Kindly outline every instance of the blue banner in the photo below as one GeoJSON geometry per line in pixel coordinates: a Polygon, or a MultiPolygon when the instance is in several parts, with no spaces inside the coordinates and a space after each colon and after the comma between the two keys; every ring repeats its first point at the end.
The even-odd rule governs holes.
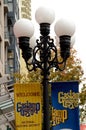
{"type": "Polygon", "coordinates": [[[79,89],[78,91],[79,87],[77,86],[79,86],[77,81],[73,82],[57,82],[51,83],[51,92],[52,108],[52,130],[65,130],[63,129],[68,130],[80,130],[79,121],[79,108],[78,104],[79,94],[79,89]]]}

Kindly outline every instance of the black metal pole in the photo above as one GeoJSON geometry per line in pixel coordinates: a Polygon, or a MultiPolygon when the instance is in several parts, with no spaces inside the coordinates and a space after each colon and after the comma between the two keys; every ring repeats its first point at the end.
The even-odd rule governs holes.
{"type": "MultiPolygon", "coordinates": [[[[42,81],[43,89],[43,114],[44,112],[43,121],[43,130],[50,130],[50,116],[49,112],[50,114],[49,109],[49,98],[48,85],[48,79],[46,74],[44,74],[43,83],[42,81]]],[[[44,73],[46,73],[45,71],[44,73]]]]}
{"type": "Polygon", "coordinates": [[[48,66],[48,58],[49,58],[47,54],[48,54],[47,49],[47,40],[45,37],[43,40],[44,45],[43,43],[43,51],[42,49],[43,57],[42,56],[43,67],[42,74],[43,78],[42,82],[43,88],[43,130],[50,130],[50,119],[49,104],[49,99],[48,84],[48,77],[49,73],[48,66]]]}

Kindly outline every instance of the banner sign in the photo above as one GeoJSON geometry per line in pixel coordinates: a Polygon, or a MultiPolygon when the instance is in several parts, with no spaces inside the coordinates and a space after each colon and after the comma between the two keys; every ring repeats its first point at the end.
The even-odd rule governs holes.
{"type": "Polygon", "coordinates": [[[51,83],[51,96],[52,100],[51,98],[52,102],[52,130],[65,130],[63,129],[67,130],[65,129],[70,130],[80,130],[79,121],[79,113],[78,100],[79,95],[78,91],[79,93],[78,88],[79,90],[78,86],[78,82],[77,81],[75,82],[59,82],[51,83]]]}
{"type": "Polygon", "coordinates": [[[41,130],[42,128],[41,123],[42,125],[42,115],[41,100],[41,91],[40,84],[38,83],[31,83],[27,84],[15,84],[14,87],[14,96],[15,112],[15,116],[16,130],[41,130]]]}

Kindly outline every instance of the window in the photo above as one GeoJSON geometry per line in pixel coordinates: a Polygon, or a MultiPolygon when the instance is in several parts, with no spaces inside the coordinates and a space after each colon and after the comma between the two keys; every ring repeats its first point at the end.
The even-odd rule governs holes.
{"type": "Polygon", "coordinates": [[[8,2],[12,2],[12,0],[8,0],[8,2]]]}
{"type": "Polygon", "coordinates": [[[13,5],[12,0],[8,0],[8,2],[9,12],[12,12],[13,10],[13,5]]]}
{"type": "Polygon", "coordinates": [[[8,63],[10,67],[13,67],[14,66],[13,61],[13,59],[9,59],[8,63]]]}
{"type": "Polygon", "coordinates": [[[14,58],[14,53],[11,49],[9,52],[8,50],[8,58],[14,58]]]}

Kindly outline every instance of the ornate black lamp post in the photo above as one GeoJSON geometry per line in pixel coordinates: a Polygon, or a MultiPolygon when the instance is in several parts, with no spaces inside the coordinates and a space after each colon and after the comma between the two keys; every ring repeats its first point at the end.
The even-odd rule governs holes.
{"type": "Polygon", "coordinates": [[[65,67],[67,58],[70,56],[71,37],[74,33],[75,29],[75,25],[70,22],[62,20],[59,20],[55,25],[55,31],[58,37],[59,37],[60,51],[61,56],[63,60],[60,62],[58,61],[57,50],[56,46],[54,44],[54,40],[50,38],[49,33],[50,35],[50,26],[54,20],[55,15],[53,11],[44,7],[40,7],[42,8],[38,8],[35,15],[36,19],[40,26],[40,33],[41,35],[39,40],[36,40],[36,44],[33,50],[32,48],[31,48],[29,43],[30,37],[32,37],[34,30],[34,28],[30,20],[26,19],[21,19],[16,22],[14,26],[14,32],[15,36],[19,39],[19,46],[22,51],[22,56],[24,59],[25,60],[28,71],[36,70],[36,68],[40,68],[41,70],[41,74],[43,77],[42,83],[43,87],[43,109],[44,115],[43,120],[44,118],[44,123],[43,130],[50,130],[50,122],[49,109],[49,105],[48,86],[48,77],[50,73],[51,72],[49,72],[52,67],[56,68],[56,70],[63,70],[65,67]],[[58,66],[61,64],[63,64],[63,68],[62,69],[58,66]],[[37,55],[38,53],[39,57],[38,59],[37,55]],[[30,64],[30,62],[32,58],[32,62],[30,64]],[[53,57],[52,55],[53,52],[53,57]],[[32,66],[34,67],[31,67],[32,66]]]}

